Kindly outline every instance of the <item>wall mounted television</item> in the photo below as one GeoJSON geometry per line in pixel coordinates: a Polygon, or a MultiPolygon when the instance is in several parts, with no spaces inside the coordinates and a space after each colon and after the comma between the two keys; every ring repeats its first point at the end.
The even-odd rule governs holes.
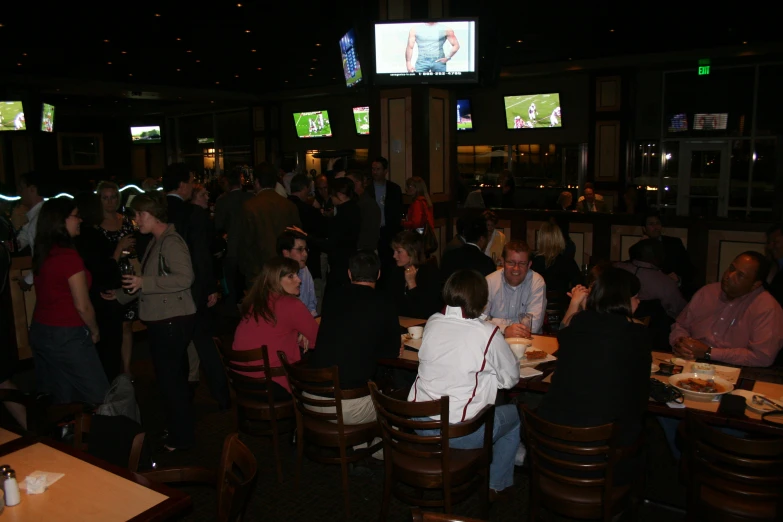
{"type": "Polygon", "coordinates": [[[477,59],[478,55],[478,42],[477,19],[447,19],[440,20],[376,22],[374,29],[375,83],[379,85],[472,83],[478,83],[477,59]]]}
{"type": "Polygon", "coordinates": [[[22,101],[0,101],[0,131],[17,131],[26,130],[26,125],[22,101]]]}
{"type": "Polygon", "coordinates": [[[694,115],[693,130],[702,130],[706,131],[713,130],[727,130],[728,113],[698,113],[694,115]]]}
{"type": "Polygon", "coordinates": [[[362,72],[355,44],[355,33],[352,28],[340,39],[340,46],[342,58],[342,65],[346,82],[346,86],[350,88],[355,86],[362,81],[362,72]]]}
{"type": "Polygon", "coordinates": [[[131,135],[134,144],[158,144],[162,142],[160,130],[160,126],[131,126],[131,135]]]}
{"type": "Polygon", "coordinates": [[[355,122],[356,130],[357,134],[362,135],[370,135],[369,107],[353,107],[353,114],[355,122]]]}
{"type": "Polygon", "coordinates": [[[41,128],[42,131],[51,133],[53,130],[55,107],[54,105],[43,103],[42,105],[41,128]]]}
{"type": "Polygon", "coordinates": [[[512,130],[534,128],[562,128],[562,118],[559,93],[546,93],[544,94],[530,94],[504,97],[504,101],[507,129],[512,130]]]}
{"type": "Polygon", "coordinates": [[[678,114],[671,115],[667,131],[671,133],[678,132],[683,132],[688,130],[688,119],[686,113],[678,113],[678,114]]]}
{"type": "Polygon", "coordinates": [[[297,134],[299,138],[318,138],[331,137],[332,134],[328,112],[327,110],[309,112],[293,113],[294,120],[297,134]]]}
{"type": "Polygon", "coordinates": [[[458,131],[473,131],[472,116],[471,103],[470,99],[457,99],[457,109],[456,122],[458,131]]]}

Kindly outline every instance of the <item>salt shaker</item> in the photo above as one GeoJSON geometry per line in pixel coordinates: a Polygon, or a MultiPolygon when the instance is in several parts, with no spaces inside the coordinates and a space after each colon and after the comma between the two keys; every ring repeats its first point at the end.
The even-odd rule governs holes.
{"type": "Polygon", "coordinates": [[[4,481],[5,503],[8,507],[14,506],[20,503],[20,492],[14,469],[7,469],[3,474],[4,481]]]}

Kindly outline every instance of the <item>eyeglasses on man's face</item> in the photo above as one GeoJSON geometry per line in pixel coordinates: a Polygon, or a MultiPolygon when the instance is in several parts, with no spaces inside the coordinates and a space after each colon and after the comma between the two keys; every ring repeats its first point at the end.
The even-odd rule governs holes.
{"type": "Polygon", "coordinates": [[[530,261],[522,261],[516,262],[508,260],[504,261],[505,266],[512,268],[518,267],[522,268],[528,266],[529,262],[530,261]]]}

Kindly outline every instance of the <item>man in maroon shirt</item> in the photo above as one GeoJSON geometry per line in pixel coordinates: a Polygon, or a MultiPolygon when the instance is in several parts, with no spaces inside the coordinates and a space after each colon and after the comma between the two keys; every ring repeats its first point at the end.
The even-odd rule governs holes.
{"type": "Polygon", "coordinates": [[[763,284],[767,277],[770,267],[769,261],[759,252],[749,251],[741,254],[729,265],[720,282],[707,285],[698,291],[677,319],[669,338],[675,353],[682,356],[728,363],[743,366],[767,367],[773,364],[783,345],[783,310],[773,297],[765,290],[763,284]]]}

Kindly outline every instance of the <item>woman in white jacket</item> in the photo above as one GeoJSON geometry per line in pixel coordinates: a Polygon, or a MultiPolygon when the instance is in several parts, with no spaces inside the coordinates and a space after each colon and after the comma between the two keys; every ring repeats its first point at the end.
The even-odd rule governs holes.
{"type": "MultiPolygon", "coordinates": [[[[436,400],[445,395],[450,397],[449,412],[450,424],[472,419],[484,406],[495,403],[498,389],[511,389],[519,380],[519,364],[498,327],[479,319],[488,301],[487,280],[476,271],[461,270],[454,273],[446,282],[442,295],[446,304],[444,312],[432,315],[426,324],[419,356],[418,376],[407,398],[411,402],[436,400]]],[[[495,407],[492,462],[490,468],[490,488],[496,493],[513,486],[513,470],[517,451],[520,447],[520,421],[515,404],[495,407]]],[[[483,443],[483,427],[470,435],[450,440],[450,447],[461,449],[480,448],[483,443]]]]}

